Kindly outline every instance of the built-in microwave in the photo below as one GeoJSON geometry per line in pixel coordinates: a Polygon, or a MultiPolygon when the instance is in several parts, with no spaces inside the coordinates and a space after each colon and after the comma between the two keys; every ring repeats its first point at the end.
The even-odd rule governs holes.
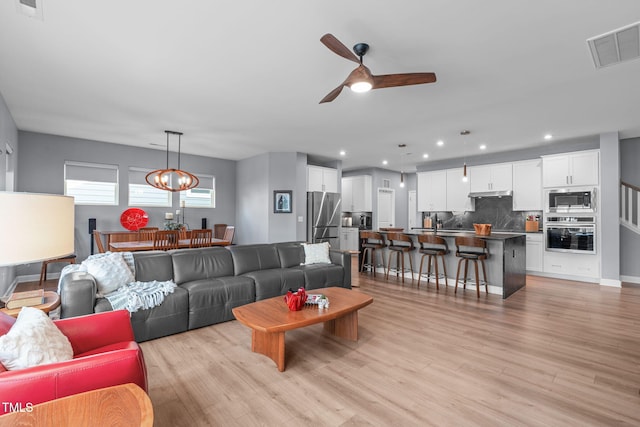
{"type": "Polygon", "coordinates": [[[546,201],[546,212],[551,213],[592,213],[596,211],[596,188],[563,188],[561,189],[550,189],[545,191],[546,201]]]}

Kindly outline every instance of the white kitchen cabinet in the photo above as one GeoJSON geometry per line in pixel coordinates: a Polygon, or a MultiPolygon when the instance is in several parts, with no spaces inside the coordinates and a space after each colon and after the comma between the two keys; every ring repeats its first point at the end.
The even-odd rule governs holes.
{"type": "Polygon", "coordinates": [[[338,176],[337,169],[308,165],[307,168],[307,191],[318,191],[331,192],[335,193],[338,192],[337,185],[338,176]]]}
{"type": "Polygon", "coordinates": [[[534,160],[518,162],[513,163],[513,211],[539,211],[543,210],[542,188],[542,159],[536,159],[534,160]]]}
{"type": "Polygon", "coordinates": [[[526,271],[535,272],[543,272],[543,258],[544,256],[543,233],[532,233],[526,235],[526,271]]]}
{"type": "Polygon", "coordinates": [[[545,251],[543,259],[543,271],[547,273],[571,276],[582,276],[592,278],[599,278],[599,259],[597,254],[584,254],[557,252],[545,251]]]}
{"type": "Polygon", "coordinates": [[[470,187],[470,192],[503,191],[508,191],[512,190],[512,163],[505,163],[503,164],[496,164],[479,166],[475,166],[468,168],[469,173],[470,187]]]}
{"type": "Polygon", "coordinates": [[[446,172],[446,211],[458,212],[469,211],[473,211],[475,206],[475,199],[469,198],[470,186],[469,180],[463,181],[463,168],[447,169],[446,172]]]}
{"type": "Polygon", "coordinates": [[[423,172],[417,173],[417,203],[418,211],[447,211],[446,203],[447,193],[447,176],[446,171],[442,170],[443,171],[423,172]]]}
{"type": "Polygon", "coordinates": [[[342,200],[341,204],[343,212],[372,212],[372,177],[369,175],[342,177],[342,200]]]}
{"type": "Polygon", "coordinates": [[[567,153],[558,155],[543,156],[543,183],[544,187],[559,187],[574,186],[595,185],[599,185],[599,154],[598,150],[590,150],[571,153],[567,153]]]}
{"type": "Polygon", "coordinates": [[[359,251],[359,229],[354,227],[341,228],[340,250],[353,251],[359,251]]]}

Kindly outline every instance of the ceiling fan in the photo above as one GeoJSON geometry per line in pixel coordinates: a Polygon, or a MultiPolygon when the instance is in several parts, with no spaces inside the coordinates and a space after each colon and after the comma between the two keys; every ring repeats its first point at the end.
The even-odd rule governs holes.
{"type": "Polygon", "coordinates": [[[336,54],[359,64],[359,66],[350,73],[346,80],[322,99],[320,103],[332,102],[341,92],[345,85],[355,92],[365,92],[372,89],[431,83],[436,81],[435,73],[412,73],[380,75],[372,75],[368,67],[364,66],[362,59],[369,49],[369,45],[365,43],[358,43],[353,48],[353,53],[332,34],[326,34],[319,39],[323,44],[336,54]]]}

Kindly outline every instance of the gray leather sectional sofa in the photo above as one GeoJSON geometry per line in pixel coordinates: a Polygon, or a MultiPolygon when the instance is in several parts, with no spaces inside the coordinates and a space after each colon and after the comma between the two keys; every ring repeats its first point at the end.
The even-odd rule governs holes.
{"type": "MultiPolygon", "coordinates": [[[[131,320],[137,342],[144,341],[234,319],[231,308],[259,300],[285,294],[289,288],[296,289],[302,285],[307,290],[335,286],[351,288],[351,257],[349,253],[336,250],[330,250],[331,264],[319,264],[303,265],[305,258],[304,247],[298,242],[231,246],[227,248],[217,247],[168,251],[147,251],[134,253],[135,265],[135,277],[137,281],[172,280],[178,285],[173,294],[168,294],[160,306],[132,313],[131,320]]],[[[90,274],[78,272],[66,275],[60,283],[61,303],[61,318],[70,317],[111,310],[111,305],[106,299],[96,297],[96,282],[90,274]]]]}

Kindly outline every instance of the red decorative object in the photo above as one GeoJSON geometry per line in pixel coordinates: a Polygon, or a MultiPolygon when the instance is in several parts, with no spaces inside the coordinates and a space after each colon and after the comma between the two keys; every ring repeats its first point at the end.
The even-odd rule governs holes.
{"type": "Polygon", "coordinates": [[[120,219],[121,225],[128,230],[132,231],[136,231],[148,224],[148,214],[144,210],[137,208],[129,208],[122,213],[120,219]]]}
{"type": "Polygon", "coordinates": [[[289,308],[290,311],[298,311],[302,309],[307,300],[307,296],[304,288],[300,287],[296,292],[289,290],[284,297],[284,299],[289,308]]]}

